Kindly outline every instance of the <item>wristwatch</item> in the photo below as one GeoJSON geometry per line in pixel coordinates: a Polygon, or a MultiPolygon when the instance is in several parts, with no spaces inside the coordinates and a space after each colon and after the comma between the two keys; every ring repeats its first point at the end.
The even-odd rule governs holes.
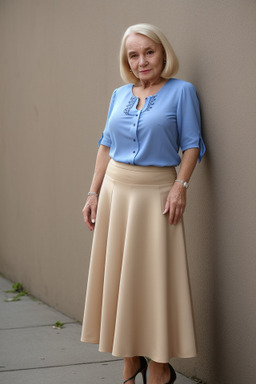
{"type": "Polygon", "coordinates": [[[175,182],[179,182],[180,183],[187,189],[189,188],[189,183],[185,181],[178,179],[176,179],[175,182]]]}

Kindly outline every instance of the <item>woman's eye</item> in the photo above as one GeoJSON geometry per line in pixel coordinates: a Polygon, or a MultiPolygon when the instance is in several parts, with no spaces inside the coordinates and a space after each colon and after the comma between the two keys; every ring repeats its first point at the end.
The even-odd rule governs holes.
{"type": "Polygon", "coordinates": [[[148,51],[149,56],[150,55],[154,53],[151,49],[150,51],[148,51]]]}
{"type": "Polygon", "coordinates": [[[129,57],[131,58],[135,58],[136,56],[136,54],[133,54],[129,57]]]}

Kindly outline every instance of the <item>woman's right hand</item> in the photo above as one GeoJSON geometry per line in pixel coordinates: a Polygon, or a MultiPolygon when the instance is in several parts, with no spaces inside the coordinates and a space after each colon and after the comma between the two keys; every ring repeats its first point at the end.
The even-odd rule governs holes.
{"type": "Polygon", "coordinates": [[[95,225],[97,210],[98,200],[98,196],[94,193],[99,193],[105,174],[110,158],[109,154],[110,148],[103,145],[100,145],[97,155],[94,173],[91,185],[89,190],[94,194],[89,194],[85,205],[82,211],[83,213],[84,221],[87,226],[91,231],[94,229],[95,225]]]}
{"type": "Polygon", "coordinates": [[[84,221],[87,226],[91,231],[94,229],[96,220],[97,207],[98,201],[98,197],[94,195],[90,195],[92,196],[88,196],[86,203],[82,211],[84,219],[84,221]]]}

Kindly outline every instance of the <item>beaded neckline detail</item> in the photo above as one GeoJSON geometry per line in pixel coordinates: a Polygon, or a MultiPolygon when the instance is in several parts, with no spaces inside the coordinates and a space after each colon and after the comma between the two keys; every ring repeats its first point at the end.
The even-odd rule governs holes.
{"type": "MultiPolygon", "coordinates": [[[[127,115],[129,115],[130,110],[131,110],[135,103],[138,98],[137,97],[133,95],[129,100],[129,101],[125,109],[124,108],[124,113],[127,115]]],[[[148,104],[145,110],[146,111],[147,111],[151,110],[154,104],[157,97],[157,95],[147,97],[149,98],[148,104]]]]}
{"type": "Polygon", "coordinates": [[[152,108],[154,104],[156,99],[156,95],[152,96],[151,96],[147,106],[146,111],[149,111],[151,108],[152,110],[152,108]]]}
{"type": "Polygon", "coordinates": [[[128,115],[135,102],[137,98],[138,97],[132,96],[131,97],[125,109],[124,108],[124,112],[127,116],[128,115]]]}

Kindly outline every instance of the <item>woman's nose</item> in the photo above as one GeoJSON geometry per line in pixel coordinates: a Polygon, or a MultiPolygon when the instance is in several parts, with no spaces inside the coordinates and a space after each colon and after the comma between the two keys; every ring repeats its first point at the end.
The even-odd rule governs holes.
{"type": "Polygon", "coordinates": [[[146,59],[144,55],[141,55],[139,59],[139,64],[142,66],[146,64],[146,59]]]}

